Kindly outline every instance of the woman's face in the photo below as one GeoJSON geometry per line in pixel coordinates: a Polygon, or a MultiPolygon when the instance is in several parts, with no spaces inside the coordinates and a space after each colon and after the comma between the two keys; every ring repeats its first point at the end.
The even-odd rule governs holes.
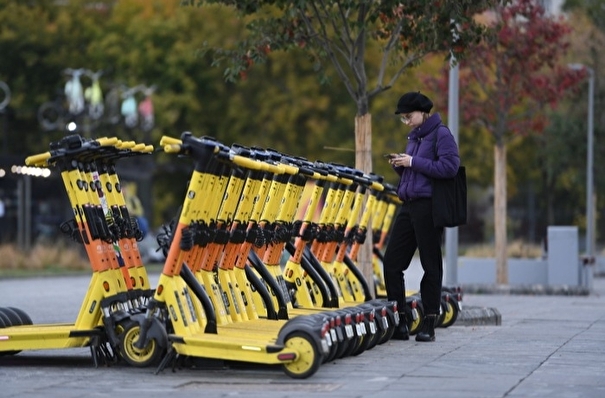
{"type": "Polygon", "coordinates": [[[409,113],[403,114],[401,114],[401,121],[405,124],[410,127],[415,128],[419,126],[424,122],[423,117],[421,112],[419,111],[414,111],[409,113]]]}

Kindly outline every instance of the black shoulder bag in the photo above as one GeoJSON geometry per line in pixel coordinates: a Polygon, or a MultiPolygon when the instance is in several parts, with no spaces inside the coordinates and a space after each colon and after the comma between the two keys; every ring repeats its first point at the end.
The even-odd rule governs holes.
{"type": "MultiPolygon", "coordinates": [[[[434,178],[432,184],[432,199],[433,219],[435,227],[455,227],[466,224],[467,220],[467,193],[466,174],[464,166],[459,166],[458,171],[455,177],[447,179],[440,179],[434,178]]],[[[435,134],[434,148],[435,159],[438,159],[437,150],[438,128],[435,134]]]]}

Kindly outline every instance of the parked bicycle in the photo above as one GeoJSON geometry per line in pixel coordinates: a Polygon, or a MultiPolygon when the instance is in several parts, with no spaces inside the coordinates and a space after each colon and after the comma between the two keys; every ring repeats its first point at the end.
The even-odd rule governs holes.
{"type": "Polygon", "coordinates": [[[8,105],[10,101],[11,97],[11,92],[9,87],[5,82],[1,81],[0,82],[0,111],[4,110],[8,105]]]}
{"type": "Polygon", "coordinates": [[[138,106],[138,110],[141,117],[140,127],[144,132],[148,132],[152,130],[154,126],[154,109],[152,100],[152,96],[156,89],[155,84],[150,87],[144,87],[142,91],[145,97],[138,106]]]}
{"type": "Polygon", "coordinates": [[[137,103],[135,95],[141,88],[141,86],[135,86],[137,87],[127,88],[122,94],[121,114],[123,118],[125,126],[129,128],[135,128],[138,124],[139,119],[138,116],[138,112],[137,103]]]}
{"type": "Polygon", "coordinates": [[[39,122],[43,129],[47,131],[58,130],[66,130],[72,132],[76,130],[78,126],[79,118],[84,114],[85,104],[84,92],[80,77],[85,73],[85,69],[80,68],[78,69],[67,68],[63,72],[70,76],[64,87],[63,92],[59,93],[54,100],[43,103],[38,110],[37,116],[39,122]]]}
{"type": "Polygon", "coordinates": [[[73,115],[77,116],[83,112],[85,108],[84,90],[81,81],[81,76],[86,73],[86,70],[81,68],[77,69],[67,68],[64,73],[72,76],[66,83],[64,91],[67,99],[69,112],[73,115]]]}
{"type": "Polygon", "coordinates": [[[64,130],[69,130],[68,126],[74,130],[76,127],[75,118],[65,106],[66,98],[63,92],[59,92],[53,100],[44,103],[38,108],[37,117],[40,125],[45,131],[64,130]]]}
{"type": "Polygon", "coordinates": [[[100,83],[100,78],[104,71],[101,70],[94,72],[86,69],[85,73],[92,81],[91,86],[86,88],[84,92],[84,97],[87,102],[88,113],[89,117],[93,120],[97,120],[101,119],[104,113],[104,108],[103,95],[100,83]]]}

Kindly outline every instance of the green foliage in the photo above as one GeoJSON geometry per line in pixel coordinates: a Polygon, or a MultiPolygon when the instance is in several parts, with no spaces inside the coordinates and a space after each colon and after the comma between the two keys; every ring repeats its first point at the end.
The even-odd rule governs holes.
{"type": "Polygon", "coordinates": [[[494,3],[493,1],[448,1],[444,0],[431,2],[365,1],[318,2],[312,1],[227,1],[202,1],[200,4],[220,4],[235,8],[245,21],[248,34],[240,38],[234,46],[209,47],[216,65],[225,65],[225,78],[229,81],[234,81],[245,74],[252,64],[265,62],[269,53],[277,51],[289,51],[297,47],[303,49],[320,75],[320,81],[326,81],[326,64],[331,65],[357,106],[358,115],[365,115],[368,110],[368,99],[391,87],[405,69],[417,65],[424,56],[432,52],[452,52],[460,58],[469,44],[475,42],[484,32],[483,28],[474,21],[473,16],[494,3]],[[381,53],[372,88],[369,84],[368,61],[366,49],[379,48],[381,53]]]}
{"type": "Polygon", "coordinates": [[[583,13],[588,16],[594,25],[596,27],[600,30],[605,33],[605,0],[566,0],[563,5],[563,10],[568,11],[579,11],[583,13]]]}
{"type": "MultiPolygon", "coordinates": [[[[226,1],[202,2],[171,0],[71,1],[38,0],[33,2],[0,1],[0,80],[7,82],[13,94],[10,106],[16,115],[8,121],[9,153],[23,156],[48,150],[48,143],[63,136],[64,132],[42,132],[35,117],[39,106],[61,92],[66,79],[62,71],[69,67],[106,71],[101,80],[105,94],[115,84],[158,86],[153,98],[156,111],[155,129],[147,136],[136,130],[115,127],[96,130],[92,134],[148,141],[157,146],[162,135],[177,136],[186,129],[196,135],[213,136],[225,143],[271,147],[298,156],[351,165],[355,162],[354,116],[365,110],[372,114],[373,170],[395,184],[397,178],[380,154],[405,147],[406,130],[392,112],[397,99],[404,91],[421,90],[440,103],[434,107],[446,119],[446,86],[430,90],[417,78],[418,70],[409,66],[420,64],[424,73],[439,75],[447,57],[448,37],[450,14],[469,14],[494,2],[458,1],[402,2],[349,1],[324,3],[350,10],[346,26],[349,36],[336,37],[341,31],[330,27],[333,47],[324,47],[305,30],[301,12],[313,13],[311,1],[226,1]],[[400,31],[387,58],[389,35],[399,26],[400,31]],[[300,22],[291,36],[284,29],[299,17],[300,22]],[[330,65],[332,55],[343,68],[343,74],[330,65]],[[418,57],[432,49],[437,51],[427,59],[418,57]],[[236,77],[237,84],[225,80],[226,76],[236,77]],[[439,25],[439,32],[431,32],[431,25],[439,25]],[[243,67],[224,71],[234,63],[243,67]],[[406,15],[398,26],[396,15],[406,15]],[[351,101],[351,93],[357,97],[365,100],[351,101]],[[256,46],[264,40],[270,47],[256,46]],[[268,35],[281,32],[281,38],[268,35]],[[220,68],[211,67],[218,60],[220,68]],[[401,3],[404,9],[392,8],[401,3]],[[358,60],[351,68],[346,64],[358,60]]],[[[582,210],[582,186],[583,140],[575,140],[563,165],[544,160],[540,151],[555,151],[551,135],[560,133],[562,142],[567,134],[582,134],[586,126],[578,122],[573,130],[564,123],[551,125],[544,135],[512,141],[510,174],[521,187],[529,180],[538,184],[544,167],[550,165],[556,203],[563,201],[582,210]]],[[[154,157],[153,226],[174,216],[183,196],[192,165],[186,160],[156,152],[154,157]]],[[[483,128],[462,122],[459,135],[461,153],[471,184],[486,186],[493,177],[493,139],[483,128]]],[[[576,121],[586,115],[585,91],[566,118],[576,121]]],[[[337,16],[332,8],[317,10],[325,15],[337,16]]],[[[461,41],[455,51],[467,48],[467,42],[461,41]]]]}
{"type": "MultiPolygon", "coordinates": [[[[141,131],[111,126],[100,127],[92,133],[96,136],[117,136],[122,139],[133,139],[157,145],[162,135],[178,136],[184,131],[215,137],[228,145],[234,143],[275,148],[294,155],[352,165],[354,152],[328,149],[326,147],[353,148],[351,134],[355,109],[345,101],[347,95],[336,87],[316,85],[314,73],[303,52],[273,54],[263,68],[251,71],[248,79],[237,85],[225,82],[219,69],[210,67],[211,59],[200,50],[207,44],[228,43],[245,28],[229,9],[219,6],[198,8],[180,7],[178,1],[125,0],[117,3],[108,2],[106,8],[97,2],[98,8],[88,9],[78,1],[59,6],[50,1],[31,7],[12,2],[0,10],[0,21],[8,22],[0,28],[0,50],[12,57],[0,57],[0,80],[7,82],[14,94],[10,105],[17,113],[9,125],[9,152],[23,156],[48,150],[48,143],[64,136],[62,131],[41,133],[35,117],[38,107],[62,91],[66,79],[62,71],[67,67],[105,70],[101,80],[105,94],[116,84],[131,86],[139,84],[157,85],[154,96],[155,128],[147,137],[141,131]]],[[[159,153],[154,156],[157,169],[154,176],[153,208],[158,210],[152,217],[154,226],[175,215],[191,171],[190,162],[159,153]]]]}

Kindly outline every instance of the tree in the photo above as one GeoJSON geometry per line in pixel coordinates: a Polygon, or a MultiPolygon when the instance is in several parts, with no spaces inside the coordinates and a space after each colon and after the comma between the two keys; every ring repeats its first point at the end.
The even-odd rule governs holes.
{"type": "Polygon", "coordinates": [[[485,16],[492,33],[483,41],[471,49],[473,56],[460,63],[462,121],[467,125],[478,124],[492,135],[494,143],[494,225],[497,283],[508,284],[507,246],[507,145],[520,136],[541,133],[547,122],[544,111],[549,106],[554,106],[563,94],[584,78],[584,72],[572,70],[561,63],[569,45],[567,38],[572,28],[562,20],[546,15],[544,10],[535,0],[518,0],[505,4],[500,4],[485,16]]]}
{"type": "MultiPolygon", "coordinates": [[[[601,165],[605,159],[605,146],[599,145],[605,138],[605,114],[599,111],[605,102],[605,91],[603,85],[603,65],[605,65],[605,55],[602,50],[605,45],[605,0],[566,0],[563,9],[568,12],[573,11],[570,15],[570,21],[574,27],[574,38],[571,62],[580,62],[592,68],[595,74],[594,101],[595,116],[594,123],[594,139],[596,144],[594,148],[594,165],[601,165]]],[[[587,93],[588,84],[584,83],[581,91],[570,107],[570,111],[580,116],[579,128],[586,132],[587,93]]],[[[599,195],[605,188],[605,177],[602,173],[594,172],[596,208],[601,210],[605,205],[605,195],[599,195]]],[[[605,236],[605,224],[597,222],[597,238],[605,236]]],[[[596,216],[600,216],[599,211],[596,216]]]]}
{"type": "MultiPolygon", "coordinates": [[[[374,97],[390,89],[405,70],[417,65],[426,55],[436,52],[451,53],[460,58],[469,45],[479,39],[484,32],[482,27],[476,23],[473,17],[497,2],[488,0],[385,1],[355,0],[334,1],[238,0],[198,1],[198,5],[216,3],[234,7],[245,20],[250,34],[238,40],[233,48],[210,48],[216,65],[226,61],[225,78],[230,81],[245,76],[251,65],[265,62],[272,52],[300,49],[306,52],[319,74],[321,82],[325,82],[327,64],[331,66],[356,105],[355,126],[355,167],[366,172],[372,171],[372,134],[369,104],[374,97]],[[381,60],[377,69],[369,68],[368,53],[371,49],[379,49],[381,60]]],[[[371,280],[371,252],[369,239],[360,257],[359,265],[367,280],[371,280]]]]}

